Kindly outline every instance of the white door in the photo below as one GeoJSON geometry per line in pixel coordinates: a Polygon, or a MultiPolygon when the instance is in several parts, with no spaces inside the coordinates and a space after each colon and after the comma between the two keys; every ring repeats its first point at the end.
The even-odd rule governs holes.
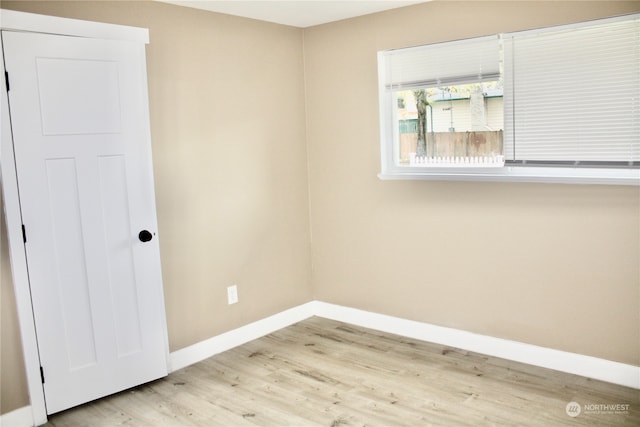
{"type": "Polygon", "coordinates": [[[22,214],[26,237],[25,243],[46,405],[49,414],[167,375],[167,344],[151,159],[144,45],[129,42],[2,31],[2,43],[9,80],[9,102],[22,214]]]}

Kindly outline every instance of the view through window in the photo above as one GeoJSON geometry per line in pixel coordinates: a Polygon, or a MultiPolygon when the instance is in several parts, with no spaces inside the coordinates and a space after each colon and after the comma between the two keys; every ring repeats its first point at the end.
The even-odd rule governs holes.
{"type": "Polygon", "coordinates": [[[399,155],[398,164],[403,165],[436,165],[441,167],[454,166],[500,166],[504,165],[503,146],[503,90],[501,80],[483,82],[395,91],[399,155]]]}

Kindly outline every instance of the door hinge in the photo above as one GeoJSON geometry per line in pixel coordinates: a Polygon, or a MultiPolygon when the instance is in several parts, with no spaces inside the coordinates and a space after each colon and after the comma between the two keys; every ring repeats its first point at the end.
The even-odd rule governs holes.
{"type": "Polygon", "coordinates": [[[9,79],[9,75],[7,71],[5,71],[5,79],[6,89],[8,93],[10,89],[9,79]]]}
{"type": "Polygon", "coordinates": [[[22,224],[23,243],[26,243],[27,241],[26,233],[26,229],[24,224],[22,224]]]}
{"type": "Polygon", "coordinates": [[[43,385],[45,382],[44,370],[42,366],[40,366],[41,380],[43,385]]]}

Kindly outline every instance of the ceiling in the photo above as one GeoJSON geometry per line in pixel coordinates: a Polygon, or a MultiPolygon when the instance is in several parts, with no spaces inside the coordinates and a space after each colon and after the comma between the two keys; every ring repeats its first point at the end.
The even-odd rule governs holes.
{"type": "Polygon", "coordinates": [[[228,1],[191,0],[155,0],[168,3],[205,10],[255,19],[303,28],[364,15],[414,4],[426,2],[424,1],[382,0],[375,1],[359,0],[336,1],[332,0],[242,0],[228,1]]]}

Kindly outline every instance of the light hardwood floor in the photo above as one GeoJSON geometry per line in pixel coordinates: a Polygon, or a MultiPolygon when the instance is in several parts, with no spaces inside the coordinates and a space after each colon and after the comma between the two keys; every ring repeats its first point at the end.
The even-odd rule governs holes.
{"type": "Polygon", "coordinates": [[[640,391],[584,378],[370,330],[320,318],[312,318],[175,372],[163,379],[51,416],[48,427],[83,426],[352,426],[616,426],[640,426],[640,391]],[[577,417],[567,416],[566,409],[568,402],[580,403],[582,411],[577,417]],[[611,407],[593,405],[618,405],[619,414],[611,407]]]}

